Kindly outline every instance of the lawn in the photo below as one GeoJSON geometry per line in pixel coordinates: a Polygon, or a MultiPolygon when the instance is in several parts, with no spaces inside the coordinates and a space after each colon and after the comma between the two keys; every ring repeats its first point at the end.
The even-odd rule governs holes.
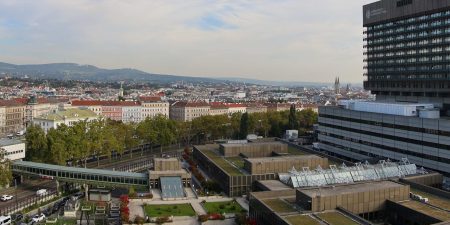
{"type": "Polygon", "coordinates": [[[208,213],[221,213],[219,214],[226,213],[239,213],[245,211],[237,202],[233,201],[229,201],[225,202],[207,202],[203,204],[203,206],[208,213]]]}
{"type": "Polygon", "coordinates": [[[292,212],[296,212],[295,208],[294,208],[288,203],[280,199],[267,199],[262,201],[267,205],[274,211],[278,213],[285,213],[292,212]]]}
{"type": "Polygon", "coordinates": [[[292,216],[286,217],[284,218],[292,224],[310,225],[320,225],[320,222],[316,220],[309,216],[305,215],[295,215],[297,216],[292,216]]]}
{"type": "Polygon", "coordinates": [[[336,212],[327,212],[329,213],[325,213],[317,214],[318,217],[332,225],[357,225],[359,224],[341,214],[336,212]]]}
{"type": "Polygon", "coordinates": [[[195,216],[196,214],[190,204],[170,204],[166,205],[148,205],[144,206],[144,210],[147,216],[151,217],[172,216],[195,216]]]}

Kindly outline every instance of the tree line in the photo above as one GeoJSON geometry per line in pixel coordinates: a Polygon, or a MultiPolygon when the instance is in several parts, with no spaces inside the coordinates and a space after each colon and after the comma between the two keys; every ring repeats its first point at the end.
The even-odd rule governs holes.
{"type": "Polygon", "coordinates": [[[147,118],[141,122],[128,124],[107,119],[100,119],[92,121],[79,121],[70,126],[62,124],[55,129],[51,128],[47,133],[38,125],[32,125],[27,128],[26,135],[26,160],[60,165],[64,165],[69,161],[86,166],[87,160],[93,156],[98,159],[102,156],[112,157],[114,155],[122,156],[126,149],[135,148],[142,144],[148,144],[162,148],[172,144],[179,144],[185,146],[204,143],[219,139],[245,139],[248,133],[266,137],[281,137],[286,129],[298,129],[300,134],[312,129],[313,124],[317,122],[317,114],[311,110],[304,110],[298,112],[294,110],[278,112],[271,112],[247,114],[238,113],[231,115],[202,116],[191,121],[175,121],[162,116],[157,116],[153,118],[147,118]]]}

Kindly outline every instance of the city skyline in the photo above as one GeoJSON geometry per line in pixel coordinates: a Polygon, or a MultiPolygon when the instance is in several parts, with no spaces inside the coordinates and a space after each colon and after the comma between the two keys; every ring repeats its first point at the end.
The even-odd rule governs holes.
{"type": "Polygon", "coordinates": [[[372,1],[352,1],[344,5],[332,0],[323,1],[320,10],[315,3],[293,1],[271,2],[267,1],[256,4],[249,2],[183,2],[133,1],[133,3],[110,1],[83,1],[71,2],[65,1],[55,2],[49,1],[29,2],[1,1],[0,6],[0,49],[3,53],[0,60],[8,63],[23,64],[68,62],[97,65],[106,68],[136,68],[150,73],[169,74],[204,77],[236,77],[267,80],[329,82],[337,75],[347,82],[358,83],[362,82],[362,33],[361,6],[372,1]]]}

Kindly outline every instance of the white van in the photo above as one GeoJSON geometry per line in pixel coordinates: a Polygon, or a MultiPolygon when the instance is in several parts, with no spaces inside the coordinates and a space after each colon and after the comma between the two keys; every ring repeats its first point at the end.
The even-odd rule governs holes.
{"type": "Polygon", "coordinates": [[[36,194],[38,196],[43,196],[47,194],[48,193],[46,189],[41,189],[37,191],[36,194]]]}
{"type": "Polygon", "coordinates": [[[12,221],[11,216],[0,216],[0,225],[8,225],[12,223],[12,221]]]}

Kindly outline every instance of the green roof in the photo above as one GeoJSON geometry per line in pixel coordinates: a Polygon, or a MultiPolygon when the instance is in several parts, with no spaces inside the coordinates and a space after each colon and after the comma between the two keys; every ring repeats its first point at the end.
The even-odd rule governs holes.
{"type": "Polygon", "coordinates": [[[200,151],[216,164],[218,166],[223,170],[227,172],[230,176],[235,176],[244,175],[239,169],[232,165],[229,161],[225,160],[223,156],[219,155],[218,153],[211,149],[197,149],[200,151]]]}
{"type": "Polygon", "coordinates": [[[86,109],[68,109],[64,110],[59,110],[53,113],[48,114],[37,117],[36,119],[48,120],[59,121],[67,119],[79,118],[84,119],[92,117],[97,117],[97,116],[93,111],[86,109]]]}

